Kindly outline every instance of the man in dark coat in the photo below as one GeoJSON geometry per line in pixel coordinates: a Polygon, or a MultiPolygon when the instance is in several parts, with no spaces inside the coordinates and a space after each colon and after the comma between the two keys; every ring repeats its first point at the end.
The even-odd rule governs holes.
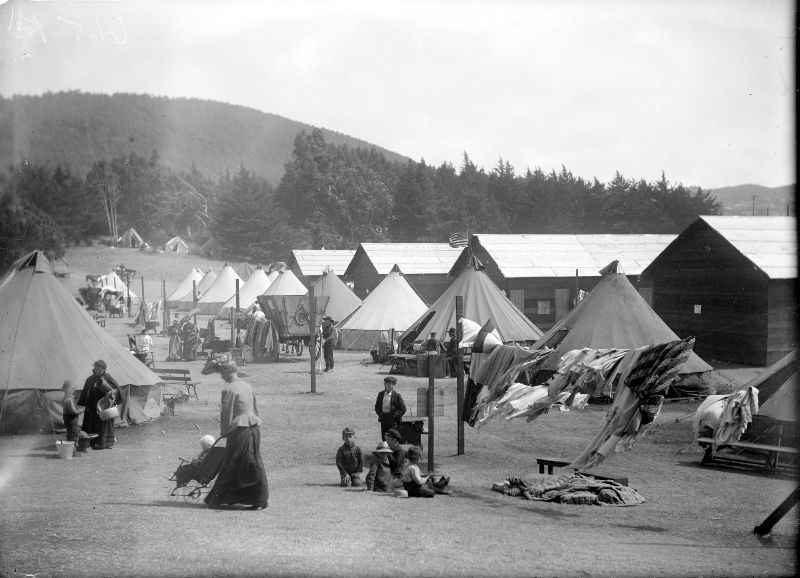
{"type": "Polygon", "coordinates": [[[334,362],[333,347],[336,336],[336,332],[333,319],[326,315],[322,320],[323,355],[325,363],[325,367],[324,372],[332,372],[334,369],[334,362]]]}
{"type": "Polygon", "coordinates": [[[384,379],[384,391],[379,392],[375,405],[375,411],[380,422],[382,439],[386,442],[386,432],[392,428],[401,429],[402,417],[406,412],[406,406],[399,392],[394,391],[397,379],[393,376],[386,376],[384,379]]]}

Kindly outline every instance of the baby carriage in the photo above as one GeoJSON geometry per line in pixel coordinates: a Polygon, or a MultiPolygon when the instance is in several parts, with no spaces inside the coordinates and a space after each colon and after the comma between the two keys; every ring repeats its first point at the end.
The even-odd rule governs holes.
{"type": "Polygon", "coordinates": [[[203,456],[190,460],[179,458],[181,463],[168,480],[176,483],[175,487],[168,492],[169,499],[175,501],[182,500],[186,501],[197,500],[204,494],[210,491],[209,486],[220,470],[225,454],[224,438],[218,438],[203,456]]]}

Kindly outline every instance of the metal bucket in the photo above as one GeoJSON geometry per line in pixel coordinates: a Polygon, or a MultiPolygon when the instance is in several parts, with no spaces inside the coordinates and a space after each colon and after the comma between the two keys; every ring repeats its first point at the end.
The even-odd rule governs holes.
{"type": "Polygon", "coordinates": [[[72,459],[75,446],[74,441],[66,441],[58,440],[55,442],[59,459],[72,459]]]}

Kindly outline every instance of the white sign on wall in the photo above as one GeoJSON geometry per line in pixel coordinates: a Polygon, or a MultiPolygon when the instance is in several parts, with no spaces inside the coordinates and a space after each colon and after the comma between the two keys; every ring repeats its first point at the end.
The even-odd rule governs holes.
{"type": "Polygon", "coordinates": [[[697,305],[694,305],[694,314],[701,314],[701,309],[702,307],[703,306],[695,304],[697,305]]]}

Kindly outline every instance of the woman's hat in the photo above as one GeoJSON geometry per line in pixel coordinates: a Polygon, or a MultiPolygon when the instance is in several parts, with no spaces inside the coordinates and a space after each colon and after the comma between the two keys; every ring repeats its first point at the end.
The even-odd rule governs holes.
{"type": "Polygon", "coordinates": [[[393,452],[385,441],[381,441],[376,448],[372,453],[374,454],[393,453],[393,452]]]}

